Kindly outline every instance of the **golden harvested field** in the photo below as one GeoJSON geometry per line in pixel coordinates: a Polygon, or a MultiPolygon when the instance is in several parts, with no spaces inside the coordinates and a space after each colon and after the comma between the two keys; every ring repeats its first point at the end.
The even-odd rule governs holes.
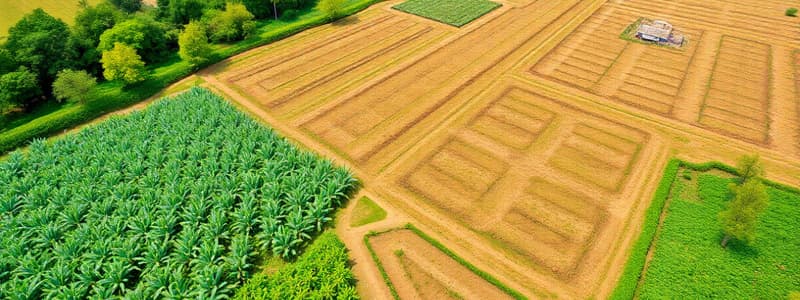
{"type": "MultiPolygon", "coordinates": [[[[352,252],[360,292],[366,299],[392,297],[364,242],[369,231],[384,231],[411,223],[464,259],[519,293],[532,298],[605,298],[612,292],[643,220],[643,216],[669,157],[700,162],[714,160],[731,163],[742,154],[760,152],[771,178],[791,185],[800,186],[800,126],[800,67],[800,27],[782,15],[792,1],[610,0],[579,1],[501,0],[502,7],[459,29],[392,9],[400,0],[382,2],[359,14],[229,59],[198,74],[206,83],[297,142],[351,167],[364,183],[363,193],[387,211],[387,219],[355,228],[348,224],[354,201],[336,228],[352,252]],[[690,37],[688,45],[678,50],[624,41],[619,34],[640,17],[668,20],[690,37]]],[[[466,298],[499,298],[498,290],[415,235],[399,229],[368,238],[402,299],[453,297],[453,292],[466,298]]]]}

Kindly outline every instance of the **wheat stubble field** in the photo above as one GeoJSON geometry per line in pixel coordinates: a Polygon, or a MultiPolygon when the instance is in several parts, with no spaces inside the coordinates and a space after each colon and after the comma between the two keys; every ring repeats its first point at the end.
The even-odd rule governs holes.
{"type": "Polygon", "coordinates": [[[798,111],[800,28],[781,14],[791,1],[603,0],[580,1],[504,0],[501,7],[459,29],[390,8],[403,1],[382,2],[357,15],[234,57],[199,74],[208,84],[294,140],[350,167],[364,183],[363,193],[389,212],[386,220],[352,229],[348,227],[352,204],[336,228],[352,251],[360,292],[366,298],[390,299],[395,288],[400,298],[486,298],[513,297],[508,289],[530,298],[605,298],[613,291],[668,157],[697,161],[715,160],[730,163],[745,153],[760,152],[772,179],[791,185],[800,185],[800,148],[798,111]],[[689,37],[689,45],[678,51],[620,40],[622,30],[640,17],[669,20],[689,37]],[[398,229],[410,222],[460,258],[437,253],[430,242],[403,230],[386,232],[365,240],[367,233],[398,229]],[[470,270],[456,260],[463,260],[475,267],[470,270]]]}

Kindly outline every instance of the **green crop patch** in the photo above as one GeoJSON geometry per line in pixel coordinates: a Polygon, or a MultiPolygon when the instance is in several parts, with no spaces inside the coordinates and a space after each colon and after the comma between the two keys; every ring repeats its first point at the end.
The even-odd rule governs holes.
{"type": "Polygon", "coordinates": [[[486,0],[409,0],[393,7],[395,9],[405,12],[454,26],[459,27],[463,26],[501,6],[500,4],[486,0]]]}
{"type": "Polygon", "coordinates": [[[380,221],[386,218],[387,212],[368,197],[364,196],[358,200],[352,214],[351,219],[351,227],[357,227],[376,222],[380,221]]]}
{"type": "MultiPolygon", "coordinates": [[[[800,236],[796,233],[800,225],[800,195],[792,189],[767,181],[767,191],[770,197],[769,205],[759,219],[755,241],[750,245],[732,241],[725,249],[720,244],[722,237],[718,216],[732,196],[728,186],[734,181],[734,175],[726,175],[719,169],[711,171],[696,165],[680,162],[685,171],[679,173],[693,176],[678,176],[675,167],[662,186],[671,186],[669,197],[664,219],[658,234],[646,233],[642,245],[652,244],[652,259],[645,268],[636,262],[643,261],[645,251],[636,250],[629,265],[637,265],[639,271],[627,270],[613,298],[618,299],[628,299],[635,294],[642,299],[678,298],[687,295],[699,298],[732,299],[785,299],[790,292],[800,290],[800,260],[797,255],[800,251],[800,236]]],[[[645,226],[658,223],[658,214],[649,214],[645,226]]],[[[661,204],[654,203],[659,209],[661,204]]]]}
{"type": "Polygon", "coordinates": [[[121,117],[116,117],[51,142],[35,140],[26,152],[12,152],[0,165],[0,236],[0,299],[162,299],[222,299],[233,295],[235,288],[250,276],[257,258],[267,252],[285,258],[293,258],[319,233],[358,184],[348,171],[295,146],[207,90],[194,88],[175,97],[158,101],[146,109],[121,117]]]}

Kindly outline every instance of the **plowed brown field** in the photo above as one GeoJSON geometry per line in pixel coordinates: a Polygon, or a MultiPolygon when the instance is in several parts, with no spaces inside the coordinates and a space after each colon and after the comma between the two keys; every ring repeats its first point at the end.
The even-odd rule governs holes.
{"type": "MultiPolygon", "coordinates": [[[[731,163],[740,155],[760,152],[773,179],[800,186],[799,96],[800,86],[800,27],[781,14],[791,1],[611,0],[578,1],[501,0],[503,7],[459,29],[390,9],[400,1],[386,1],[334,24],[320,27],[233,58],[200,73],[207,83],[299,143],[350,166],[363,181],[366,194],[389,212],[386,220],[356,228],[341,221],[337,229],[353,252],[360,291],[366,299],[392,297],[364,244],[364,234],[413,223],[461,257],[529,298],[605,298],[614,287],[665,163],[671,155],[692,161],[716,160],[731,163]],[[629,42],[618,38],[625,27],[641,17],[669,20],[689,36],[689,46],[676,50],[629,42]]],[[[415,235],[401,230],[369,238],[403,299],[454,297],[496,299],[504,294],[415,235]]]]}

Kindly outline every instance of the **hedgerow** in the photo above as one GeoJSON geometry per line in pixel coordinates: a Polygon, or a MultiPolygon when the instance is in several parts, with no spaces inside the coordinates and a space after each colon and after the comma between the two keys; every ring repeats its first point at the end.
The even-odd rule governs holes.
{"type": "Polygon", "coordinates": [[[35,141],[26,152],[12,152],[0,167],[0,249],[0,298],[108,299],[117,296],[133,299],[172,298],[221,299],[233,295],[233,289],[250,276],[255,257],[268,251],[277,256],[292,258],[330,221],[333,210],[341,205],[358,184],[349,172],[308,152],[302,151],[206,90],[195,88],[174,98],[157,101],[146,110],[115,118],[49,143],[42,140],[35,141]]]}

